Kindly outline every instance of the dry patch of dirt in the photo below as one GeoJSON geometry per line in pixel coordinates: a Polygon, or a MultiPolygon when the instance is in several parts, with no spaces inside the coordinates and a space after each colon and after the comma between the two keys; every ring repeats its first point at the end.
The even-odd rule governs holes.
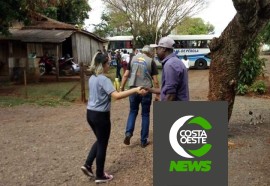
{"type": "MultiPolygon", "coordinates": [[[[94,141],[94,136],[86,121],[86,105],[77,103],[70,106],[60,106],[55,108],[49,107],[41,107],[30,105],[23,105],[14,107],[0,108],[0,146],[1,152],[0,157],[0,186],[29,185],[69,185],[88,186],[95,185],[94,181],[89,179],[81,172],[80,167],[84,162],[90,147],[94,141]]],[[[229,186],[266,186],[270,185],[270,166],[269,162],[270,158],[270,116],[269,112],[270,108],[270,99],[258,97],[247,97],[237,96],[235,102],[233,113],[229,126],[229,141],[232,142],[228,152],[229,162],[229,186]],[[249,111],[263,115],[264,122],[255,126],[249,124],[249,111]]],[[[105,167],[108,172],[113,173],[116,178],[107,185],[122,186],[149,186],[153,185],[153,143],[145,148],[140,148],[140,116],[138,116],[136,127],[130,146],[125,146],[123,143],[125,127],[129,105],[128,99],[112,102],[112,128],[105,167]]],[[[190,70],[189,75],[191,100],[206,100],[208,89],[208,70],[190,70]]],[[[150,142],[153,142],[153,115],[151,113],[150,142]]]]}

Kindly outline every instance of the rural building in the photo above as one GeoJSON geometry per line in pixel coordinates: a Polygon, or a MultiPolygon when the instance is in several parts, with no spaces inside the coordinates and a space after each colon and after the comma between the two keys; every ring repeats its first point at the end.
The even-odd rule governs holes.
{"type": "Polygon", "coordinates": [[[31,24],[26,26],[22,25],[19,23],[14,24],[10,31],[11,35],[7,36],[0,35],[0,77],[7,77],[11,80],[14,75],[14,71],[24,67],[38,69],[38,62],[42,56],[46,54],[57,59],[67,54],[73,57],[76,63],[84,63],[84,65],[89,65],[93,56],[98,49],[102,49],[107,40],[99,37],[96,35],[87,31],[78,29],[76,26],[57,21],[40,14],[34,13],[36,14],[31,15],[31,24]]]}

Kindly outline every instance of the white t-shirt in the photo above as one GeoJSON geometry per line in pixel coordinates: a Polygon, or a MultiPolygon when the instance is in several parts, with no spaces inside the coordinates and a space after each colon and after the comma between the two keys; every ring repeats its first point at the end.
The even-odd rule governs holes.
{"type": "Polygon", "coordinates": [[[187,69],[189,69],[189,60],[187,59],[188,60],[182,59],[182,61],[187,69]]]}
{"type": "Polygon", "coordinates": [[[122,61],[126,61],[128,64],[130,60],[130,55],[126,53],[123,53],[122,56],[122,61]]]}

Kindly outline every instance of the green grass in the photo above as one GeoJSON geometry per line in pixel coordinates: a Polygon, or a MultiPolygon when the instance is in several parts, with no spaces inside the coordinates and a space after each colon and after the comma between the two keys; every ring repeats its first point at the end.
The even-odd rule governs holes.
{"type": "Polygon", "coordinates": [[[5,96],[1,96],[0,99],[0,107],[7,107],[19,105],[24,104],[25,102],[23,99],[15,97],[5,96]]]}
{"type": "Polygon", "coordinates": [[[1,88],[1,92],[8,92],[9,93],[0,97],[0,107],[13,106],[24,104],[31,104],[51,106],[64,105],[68,105],[72,102],[76,101],[80,101],[81,89],[80,82],[54,82],[50,83],[46,82],[48,83],[32,84],[27,85],[27,92],[24,86],[20,85],[7,85],[1,88]],[[68,94],[67,94],[76,84],[77,86],[68,94]],[[8,91],[7,90],[12,90],[8,91]]]}
{"type": "MultiPolygon", "coordinates": [[[[0,86],[0,107],[8,107],[20,105],[25,104],[31,104],[43,106],[50,106],[54,107],[60,105],[69,105],[74,102],[81,102],[81,86],[79,81],[74,81],[70,82],[50,82],[35,84],[27,84],[27,92],[24,85],[14,85],[10,83],[5,83],[0,86]]],[[[108,76],[113,82],[116,74],[116,68],[111,66],[108,76]]],[[[85,89],[86,99],[88,99],[88,79],[86,79],[85,85],[85,89]]],[[[159,81],[161,76],[161,70],[159,70],[159,81]]],[[[128,88],[128,83],[126,83],[126,88],[128,88]]],[[[121,68],[121,73],[123,72],[121,68]]]]}

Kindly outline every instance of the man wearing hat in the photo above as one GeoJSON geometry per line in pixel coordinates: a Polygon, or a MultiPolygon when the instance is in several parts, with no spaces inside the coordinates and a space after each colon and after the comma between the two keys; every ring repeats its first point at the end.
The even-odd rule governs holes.
{"type": "MultiPolygon", "coordinates": [[[[124,75],[122,80],[120,89],[123,91],[128,78],[129,78],[129,87],[132,88],[140,86],[147,88],[155,87],[159,89],[159,84],[157,76],[158,72],[157,66],[153,60],[154,49],[147,45],[142,48],[142,54],[138,54],[134,56],[129,64],[127,69],[124,75]]],[[[149,92],[144,96],[136,94],[129,96],[130,106],[129,116],[128,116],[125,135],[124,144],[130,145],[130,140],[133,135],[133,130],[134,132],[136,118],[138,114],[139,109],[139,105],[141,105],[141,115],[142,119],[141,130],[141,146],[142,148],[146,147],[149,143],[148,142],[149,126],[150,120],[150,110],[152,99],[152,93],[149,92]]]]}
{"type": "MultiPolygon", "coordinates": [[[[157,56],[161,62],[162,64],[162,83],[161,87],[160,94],[161,101],[189,101],[188,75],[187,69],[185,67],[183,63],[176,55],[174,52],[174,44],[175,44],[174,40],[169,37],[162,37],[159,42],[158,45],[154,44],[149,46],[155,47],[156,49],[157,56]]],[[[155,92],[160,92],[156,89],[150,89],[150,91],[155,92]]]]}

